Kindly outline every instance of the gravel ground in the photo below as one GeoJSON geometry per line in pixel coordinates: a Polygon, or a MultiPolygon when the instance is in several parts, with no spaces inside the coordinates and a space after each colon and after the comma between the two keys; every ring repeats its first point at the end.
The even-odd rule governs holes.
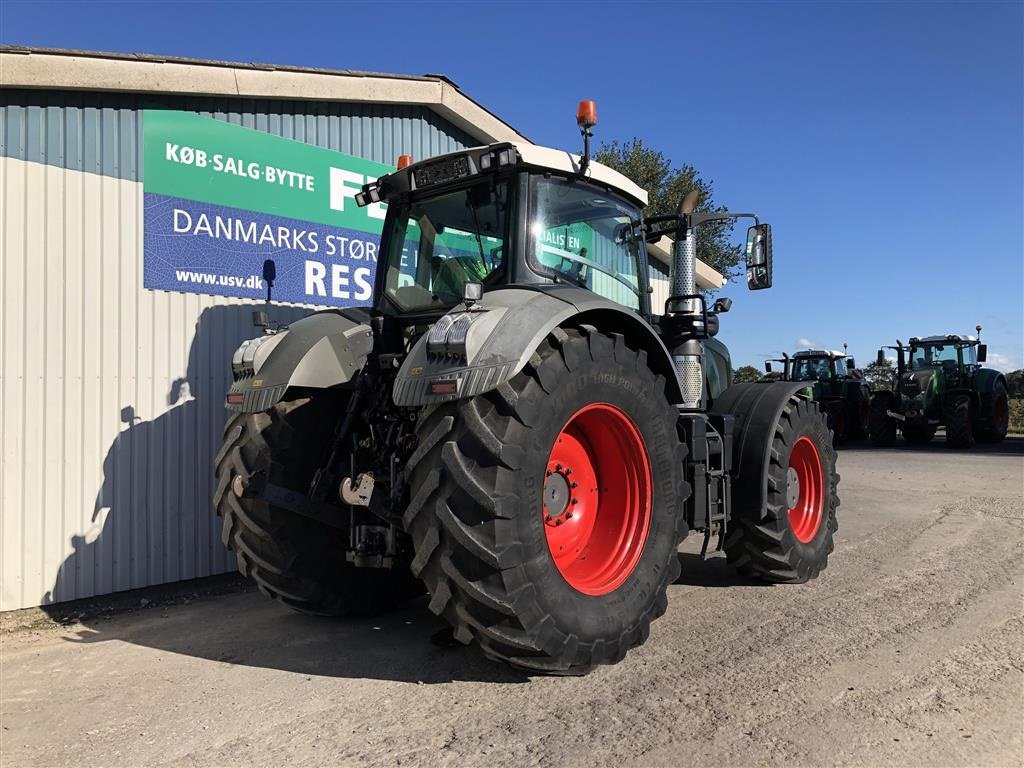
{"type": "Polygon", "coordinates": [[[840,530],[829,568],[818,581],[802,586],[759,586],[740,582],[720,558],[700,563],[696,536],[682,547],[683,577],[670,590],[670,610],[652,628],[650,640],[622,663],[581,678],[529,678],[487,661],[470,648],[443,649],[427,641],[440,626],[421,600],[376,621],[319,620],[290,613],[247,588],[205,590],[194,596],[131,596],[131,612],[121,604],[59,607],[76,617],[62,626],[30,611],[2,617],[2,765],[506,765],[965,765],[1024,766],[1024,440],[1014,439],[994,448],[955,453],[940,444],[923,449],[842,451],[840,530]]]}

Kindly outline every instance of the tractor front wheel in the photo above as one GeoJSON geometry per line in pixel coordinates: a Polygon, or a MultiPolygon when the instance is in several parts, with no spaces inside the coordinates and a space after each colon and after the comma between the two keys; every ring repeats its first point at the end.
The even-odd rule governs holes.
{"type": "Polygon", "coordinates": [[[830,414],[829,419],[833,434],[833,444],[837,446],[841,446],[847,443],[850,438],[851,426],[847,414],[845,402],[836,402],[829,405],[830,414]]]}
{"type": "Polygon", "coordinates": [[[859,395],[855,403],[850,406],[848,413],[852,423],[852,427],[850,433],[851,439],[858,440],[868,437],[870,430],[870,390],[864,389],[859,395]]]}
{"type": "MultiPolygon", "coordinates": [[[[742,575],[770,582],[800,583],[814,578],[826,567],[828,555],[833,551],[833,536],[838,528],[836,510],[838,505],[836,455],[817,404],[794,396],[785,405],[774,426],[768,448],[767,478],[756,476],[742,479],[746,483],[764,484],[768,492],[763,504],[748,503],[734,507],[734,521],[725,543],[727,559],[742,575]]],[[[761,493],[742,494],[748,500],[760,498],[761,493]]]]}
{"type": "Polygon", "coordinates": [[[1006,386],[1001,382],[997,382],[990,402],[989,411],[983,425],[978,429],[978,438],[980,442],[998,443],[1004,440],[1008,431],[1009,415],[1008,396],[1006,386]]]}
{"type": "Polygon", "coordinates": [[[892,395],[886,391],[874,395],[871,400],[870,405],[869,425],[870,437],[872,444],[879,447],[891,447],[896,444],[897,434],[897,421],[887,414],[890,408],[892,395]]]}
{"type": "Polygon", "coordinates": [[[949,446],[955,448],[969,448],[974,444],[975,440],[972,418],[970,396],[964,393],[950,395],[945,404],[945,415],[946,441],[949,446]]]}
{"type": "Polygon", "coordinates": [[[403,521],[414,542],[413,572],[422,578],[431,596],[430,609],[451,623],[456,641],[477,642],[488,656],[538,673],[579,674],[598,664],[615,663],[647,638],[650,623],[667,609],[667,587],[680,574],[676,548],[686,532],[682,507],[690,491],[682,473],[686,450],[676,431],[677,414],[665,395],[665,381],[648,368],[645,353],[628,347],[621,335],[607,335],[588,327],[553,331],[520,374],[491,392],[438,406],[418,427],[419,445],[410,460],[409,504],[403,521]]]}

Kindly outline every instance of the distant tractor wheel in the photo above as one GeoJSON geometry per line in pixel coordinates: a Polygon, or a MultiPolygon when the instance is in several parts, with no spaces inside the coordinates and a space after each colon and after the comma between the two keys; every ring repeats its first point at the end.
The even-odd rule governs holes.
{"type": "Polygon", "coordinates": [[[921,445],[927,444],[933,439],[936,432],[936,426],[927,424],[923,425],[912,423],[906,423],[902,425],[901,430],[905,440],[910,444],[921,445]]]}
{"type": "Polygon", "coordinates": [[[884,392],[873,395],[870,404],[869,429],[871,441],[873,445],[881,447],[891,447],[896,444],[897,436],[897,421],[887,414],[891,404],[891,393],[884,392]]]}
{"type": "Polygon", "coordinates": [[[997,382],[992,397],[987,417],[978,431],[978,441],[994,443],[1001,442],[1005,439],[1008,430],[1009,418],[1008,394],[1005,385],[1001,382],[997,382]]]}
{"type": "MultiPolygon", "coordinates": [[[[761,494],[748,487],[738,496],[747,500],[734,508],[734,519],[724,547],[729,561],[742,575],[772,582],[799,583],[816,577],[827,565],[827,559],[833,548],[833,536],[838,528],[836,510],[838,504],[836,458],[825,423],[816,404],[794,396],[786,405],[765,440],[767,455],[767,477],[745,477],[740,481],[767,488],[767,497],[762,504],[753,503],[761,494]]],[[[745,439],[760,439],[761,435],[753,434],[745,439]]]]}
{"type": "Polygon", "coordinates": [[[870,430],[870,391],[862,393],[858,398],[856,404],[850,410],[853,415],[850,432],[850,438],[856,440],[864,439],[868,437],[870,430]]]}
{"type": "Polygon", "coordinates": [[[850,423],[846,411],[845,403],[840,402],[833,405],[830,419],[833,433],[833,444],[839,446],[844,445],[850,439],[850,423]]]}
{"type": "Polygon", "coordinates": [[[328,402],[305,398],[280,403],[267,412],[233,414],[225,427],[223,445],[215,460],[216,486],[214,504],[218,515],[223,519],[223,542],[235,554],[239,571],[256,582],[262,592],[298,611],[318,615],[377,614],[423,591],[406,566],[389,569],[356,568],[346,561],[347,533],[271,505],[264,500],[237,497],[233,487],[261,473],[269,482],[295,490],[305,490],[324,455],[336,420],[328,402]]]}
{"type": "Polygon", "coordinates": [[[579,674],[598,664],[615,663],[647,638],[650,623],[667,609],[667,587],[679,574],[677,547],[686,530],[681,507],[690,493],[682,471],[687,449],[676,432],[677,413],[664,394],[665,382],[648,368],[645,354],[628,347],[621,335],[608,336],[592,329],[559,329],[547,338],[522,372],[496,390],[438,407],[419,425],[419,445],[410,460],[410,501],[404,521],[414,540],[413,571],[422,578],[431,596],[430,609],[451,623],[456,641],[478,643],[489,657],[542,673],[579,674]]]}
{"type": "Polygon", "coordinates": [[[945,416],[946,440],[948,445],[955,448],[969,448],[974,444],[975,440],[972,417],[970,396],[964,393],[950,395],[945,404],[945,416]]]}

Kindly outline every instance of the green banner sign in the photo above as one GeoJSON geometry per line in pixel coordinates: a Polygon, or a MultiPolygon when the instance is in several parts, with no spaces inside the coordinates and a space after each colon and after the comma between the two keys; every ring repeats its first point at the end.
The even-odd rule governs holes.
{"type": "Polygon", "coordinates": [[[358,208],[353,198],[363,185],[393,170],[389,166],[186,112],[144,110],[144,286],[149,288],[256,298],[266,295],[260,276],[264,259],[274,258],[278,276],[274,289],[275,298],[287,301],[344,306],[369,303],[385,207],[382,203],[358,208]]]}

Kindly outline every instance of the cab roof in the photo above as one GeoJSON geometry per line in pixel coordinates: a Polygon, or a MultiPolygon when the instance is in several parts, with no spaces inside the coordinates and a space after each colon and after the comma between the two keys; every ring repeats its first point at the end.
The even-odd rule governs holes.
{"type": "Polygon", "coordinates": [[[949,334],[947,335],[936,335],[924,337],[911,337],[910,344],[952,343],[970,343],[978,341],[977,337],[970,335],[949,334]]]}
{"type": "Polygon", "coordinates": [[[836,350],[812,349],[798,351],[792,356],[795,358],[800,357],[804,358],[813,357],[843,358],[847,356],[846,353],[836,350]]]}
{"type": "MultiPolygon", "coordinates": [[[[513,145],[526,165],[555,170],[573,174],[578,173],[582,160],[581,156],[561,150],[513,141],[513,145]]],[[[648,204],[648,192],[619,172],[591,159],[584,176],[614,188],[644,207],[648,204]]]]}

